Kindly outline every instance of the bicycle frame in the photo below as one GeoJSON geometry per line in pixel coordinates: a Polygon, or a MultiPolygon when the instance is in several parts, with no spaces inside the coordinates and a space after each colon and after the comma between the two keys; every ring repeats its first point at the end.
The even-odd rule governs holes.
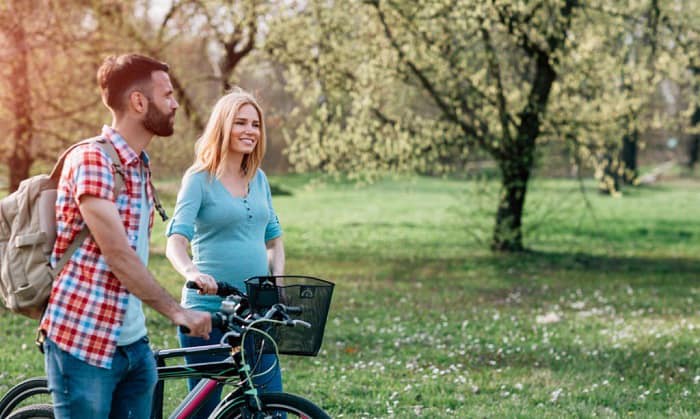
{"type": "MultiPolygon", "coordinates": [[[[220,403],[216,407],[215,412],[224,409],[227,405],[239,403],[240,399],[247,399],[245,405],[249,407],[251,412],[255,411],[255,389],[253,383],[245,379],[244,375],[241,371],[242,360],[239,351],[231,346],[226,344],[163,350],[154,352],[157,366],[158,380],[154,395],[150,419],[163,419],[163,400],[165,380],[173,379],[202,378],[196,387],[186,395],[182,401],[169,417],[171,419],[181,419],[188,418],[204,404],[216,389],[222,387],[228,380],[239,378],[238,383],[233,391],[223,397],[220,403]],[[190,354],[220,354],[227,353],[232,355],[222,361],[184,365],[166,366],[165,361],[169,358],[183,357],[190,354]]],[[[8,399],[12,391],[5,395],[0,403],[1,409],[7,413],[24,398],[39,394],[49,394],[46,377],[31,379],[32,384],[17,394],[8,399]]],[[[26,381],[17,386],[27,385],[26,381]]]]}
{"type": "MultiPolygon", "coordinates": [[[[271,412],[290,412],[304,418],[317,418],[330,419],[322,409],[302,397],[282,392],[260,392],[252,379],[271,372],[274,365],[261,372],[256,371],[263,354],[276,354],[280,353],[315,356],[320,346],[320,338],[315,349],[291,347],[284,352],[278,351],[276,333],[268,334],[270,325],[312,328],[312,323],[302,319],[294,319],[289,315],[301,313],[306,301],[295,300],[295,305],[286,305],[273,299],[258,307],[238,290],[223,283],[219,283],[220,296],[224,298],[220,312],[212,313],[212,325],[226,331],[221,344],[195,347],[159,350],[154,353],[156,363],[158,380],[154,393],[151,414],[151,419],[162,419],[165,380],[172,379],[199,378],[200,382],[182,401],[169,417],[173,419],[187,418],[204,405],[214,392],[229,383],[235,388],[221,399],[212,414],[216,418],[230,417],[232,412],[240,412],[245,418],[264,417],[271,412]],[[230,355],[222,361],[166,366],[166,359],[197,354],[224,354],[230,355]],[[246,335],[250,332],[259,335],[260,341],[250,340],[253,348],[249,350],[246,335]],[[249,360],[248,353],[257,354],[249,360]],[[265,349],[266,342],[272,346],[265,349]]],[[[33,395],[49,394],[47,378],[41,377],[18,383],[0,400],[0,409],[7,413],[33,395]]],[[[311,277],[286,276],[282,278],[305,278],[323,282],[324,289],[330,287],[330,291],[316,295],[326,303],[322,316],[313,318],[313,324],[322,324],[319,331],[322,337],[333,284],[311,277]]],[[[35,403],[22,408],[18,414],[46,414],[46,404],[35,403]]],[[[298,287],[314,287],[304,282],[293,286],[298,287]]],[[[256,283],[265,292],[269,286],[261,283],[256,283]]],[[[318,332],[308,338],[316,341],[318,332]]],[[[251,279],[271,279],[268,277],[252,277],[251,279]]],[[[255,298],[260,298],[260,289],[255,298]]]]}
{"type": "MultiPolygon", "coordinates": [[[[155,391],[151,419],[161,419],[163,412],[163,396],[165,380],[173,379],[202,378],[195,388],[190,391],[168,418],[173,419],[184,419],[190,417],[198,408],[202,406],[215,390],[223,386],[225,382],[237,377],[243,381],[240,370],[241,364],[240,353],[227,344],[220,344],[207,346],[161,350],[154,353],[156,359],[158,376],[159,380],[155,391]],[[220,354],[227,353],[232,355],[222,361],[194,364],[170,366],[165,366],[165,360],[195,354],[220,354]]],[[[245,392],[255,388],[252,383],[247,382],[237,387],[231,394],[222,398],[219,406],[232,400],[236,400],[241,397],[248,397],[245,392]]]]}

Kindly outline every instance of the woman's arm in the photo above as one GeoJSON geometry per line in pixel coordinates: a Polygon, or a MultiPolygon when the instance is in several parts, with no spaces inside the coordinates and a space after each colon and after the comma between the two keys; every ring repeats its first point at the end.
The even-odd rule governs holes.
{"type": "Polygon", "coordinates": [[[268,261],[269,270],[272,275],[284,275],[285,263],[285,255],[283,242],[281,236],[279,236],[266,242],[268,261]]]}
{"type": "Polygon", "coordinates": [[[218,288],[214,278],[209,275],[200,272],[191,259],[187,251],[189,244],[187,238],[180,234],[174,233],[168,237],[166,248],[166,256],[176,270],[188,281],[193,281],[199,285],[201,294],[215,294],[218,288]]]}

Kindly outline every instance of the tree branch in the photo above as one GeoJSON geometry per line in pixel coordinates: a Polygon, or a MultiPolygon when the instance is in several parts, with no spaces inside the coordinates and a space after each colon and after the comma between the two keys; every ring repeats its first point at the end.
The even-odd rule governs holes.
{"type": "Polygon", "coordinates": [[[507,109],[507,105],[505,97],[500,66],[498,62],[495,50],[491,41],[489,30],[485,28],[482,21],[481,28],[482,36],[485,45],[489,67],[489,71],[496,81],[497,109],[498,111],[504,138],[508,142],[512,142],[512,137],[510,131],[510,117],[507,109]]]}
{"type": "Polygon", "coordinates": [[[162,43],[164,34],[166,27],[169,22],[179,10],[183,5],[183,3],[177,0],[173,0],[168,11],[164,17],[157,34],[156,40],[157,39],[159,44],[162,43]]]}
{"type": "Polygon", "coordinates": [[[499,18],[499,21],[506,27],[509,34],[515,36],[517,41],[516,44],[519,44],[528,55],[534,55],[538,53],[546,53],[545,49],[530,38],[526,31],[523,31],[520,26],[521,22],[517,20],[515,15],[508,12],[508,6],[507,5],[502,9],[496,4],[496,0],[492,0],[491,5],[496,12],[499,18]]]}
{"type": "Polygon", "coordinates": [[[474,128],[466,124],[443,99],[436,89],[427,77],[405,54],[395,38],[386,20],[386,17],[377,0],[368,3],[375,7],[380,21],[383,27],[386,36],[392,46],[397,53],[401,61],[408,66],[412,73],[417,77],[421,84],[445,115],[458,124],[465,134],[478,141],[480,140],[474,128]]]}

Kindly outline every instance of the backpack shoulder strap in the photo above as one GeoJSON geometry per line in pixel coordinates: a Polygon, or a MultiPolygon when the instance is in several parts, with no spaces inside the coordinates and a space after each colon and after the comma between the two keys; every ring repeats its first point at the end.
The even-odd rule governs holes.
{"type": "Polygon", "coordinates": [[[57,184],[60,177],[65,160],[68,154],[72,151],[77,147],[81,145],[93,142],[95,142],[103,137],[100,136],[95,137],[80,141],[72,145],[63,152],[60,156],[50,174],[51,179],[53,179],[57,184]]]}
{"type": "Polygon", "coordinates": [[[168,216],[166,211],[162,205],[160,200],[159,199],[157,191],[153,183],[151,181],[150,183],[153,194],[154,201],[156,209],[160,216],[163,222],[165,222],[168,220],[168,216]]]}
{"type": "Polygon", "coordinates": [[[112,161],[112,164],[118,176],[115,177],[115,187],[114,191],[115,195],[124,187],[126,178],[120,159],[111,141],[108,140],[102,137],[98,137],[94,142],[98,143],[109,156],[112,161]]]}
{"type": "MultiPolygon", "coordinates": [[[[125,177],[121,162],[115,149],[111,142],[101,137],[96,137],[79,142],[70,147],[62,154],[51,173],[51,177],[54,178],[54,173],[57,171],[59,178],[65,158],[70,151],[79,145],[94,142],[100,144],[110,157],[117,176],[115,178],[115,195],[124,187],[125,181],[125,177]]],[[[83,243],[90,233],[86,225],[81,232],[76,236],[57,263],[51,271],[53,278],[57,276],[76,251],[83,243]]]]}

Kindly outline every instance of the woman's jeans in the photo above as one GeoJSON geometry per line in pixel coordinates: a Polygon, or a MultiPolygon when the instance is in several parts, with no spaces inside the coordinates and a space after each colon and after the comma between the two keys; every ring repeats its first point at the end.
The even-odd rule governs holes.
{"type": "Polygon", "coordinates": [[[55,343],[48,339],[44,342],[45,364],[48,379],[48,386],[52,395],[55,417],[59,419],[101,418],[138,419],[150,417],[154,389],[157,382],[156,364],[146,336],[134,343],[118,347],[113,360],[111,370],[91,365],[58,348],[55,343]]]}
{"type": "MultiPolygon", "coordinates": [[[[279,363],[277,363],[273,369],[265,375],[254,378],[255,385],[264,393],[282,391],[282,378],[279,363]]],[[[180,341],[181,347],[189,347],[219,344],[222,337],[222,332],[217,329],[213,329],[208,340],[183,334],[178,331],[178,336],[180,341]]],[[[212,412],[219,402],[221,397],[221,386],[214,392],[204,406],[198,410],[197,414],[191,418],[206,418],[212,412]]],[[[185,356],[188,364],[212,362],[222,361],[230,355],[223,354],[219,355],[205,354],[185,356]]],[[[277,361],[275,354],[263,354],[260,362],[251,374],[258,374],[265,371],[277,361]]],[[[254,361],[258,358],[258,354],[253,352],[254,348],[247,342],[244,347],[246,351],[246,359],[252,366],[256,366],[254,361]]],[[[190,391],[197,385],[200,379],[188,379],[188,387],[190,391]]]]}

